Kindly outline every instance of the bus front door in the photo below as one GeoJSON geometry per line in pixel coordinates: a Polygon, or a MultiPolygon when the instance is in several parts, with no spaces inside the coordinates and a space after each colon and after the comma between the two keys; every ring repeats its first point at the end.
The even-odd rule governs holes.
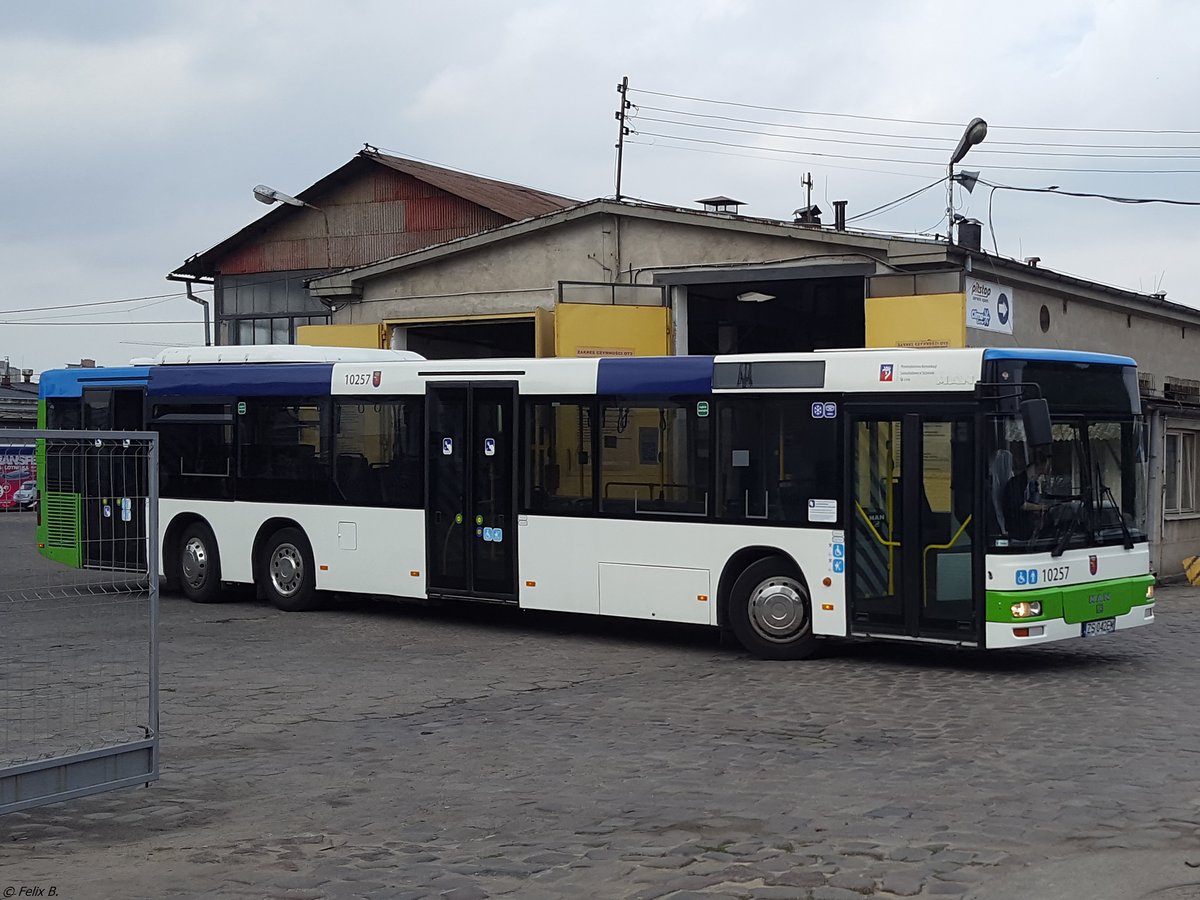
{"type": "Polygon", "coordinates": [[[516,386],[491,382],[427,385],[427,455],[426,504],[427,590],[433,596],[516,601],[515,440],[516,386]]]}
{"type": "Polygon", "coordinates": [[[860,412],[850,420],[852,458],[847,555],[851,633],[943,639],[968,644],[977,643],[983,614],[975,536],[975,457],[974,424],[970,413],[950,414],[945,412],[875,415],[860,412]]]}

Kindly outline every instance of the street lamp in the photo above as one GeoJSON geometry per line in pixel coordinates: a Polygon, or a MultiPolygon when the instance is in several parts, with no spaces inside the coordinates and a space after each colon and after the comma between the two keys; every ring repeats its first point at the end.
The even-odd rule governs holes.
{"type": "Polygon", "coordinates": [[[982,118],[976,117],[970,121],[958,143],[948,165],[947,192],[947,222],[948,242],[953,244],[953,227],[954,223],[953,200],[954,165],[962,160],[971,148],[983,141],[987,133],[987,124],[982,118]]]}
{"type": "Polygon", "coordinates": [[[309,208],[322,213],[325,234],[326,256],[326,270],[332,267],[330,247],[330,238],[328,218],[324,209],[279,191],[263,184],[258,184],[253,189],[253,195],[256,200],[267,205],[273,205],[276,201],[292,206],[309,208]]]}

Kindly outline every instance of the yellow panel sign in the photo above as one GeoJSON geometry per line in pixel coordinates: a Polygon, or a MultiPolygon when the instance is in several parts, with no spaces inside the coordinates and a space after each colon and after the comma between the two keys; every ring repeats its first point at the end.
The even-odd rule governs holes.
{"type": "Polygon", "coordinates": [[[298,326],[296,341],[297,345],[383,349],[387,347],[384,326],[380,323],[364,324],[312,325],[298,326]]]}
{"type": "Polygon", "coordinates": [[[669,354],[669,309],[662,307],[620,306],[560,303],[555,310],[555,348],[559,357],[591,356],[642,356],[665,355],[669,354]]]}
{"type": "Polygon", "coordinates": [[[966,346],[966,299],[963,293],[891,297],[872,297],[865,300],[866,334],[866,347],[961,348],[966,346]]]}

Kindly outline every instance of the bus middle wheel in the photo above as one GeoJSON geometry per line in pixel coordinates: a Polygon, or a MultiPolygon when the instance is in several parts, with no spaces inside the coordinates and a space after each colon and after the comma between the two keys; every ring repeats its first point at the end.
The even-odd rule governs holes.
{"type": "Polygon", "coordinates": [[[276,532],[266,543],[259,568],[260,585],[265,595],[278,609],[289,612],[308,611],[317,607],[319,600],[315,587],[315,567],[310,544],[301,529],[289,527],[276,532]]]}

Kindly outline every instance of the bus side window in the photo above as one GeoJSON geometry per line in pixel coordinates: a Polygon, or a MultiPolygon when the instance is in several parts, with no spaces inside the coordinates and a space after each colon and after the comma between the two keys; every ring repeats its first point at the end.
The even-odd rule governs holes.
{"type": "Polygon", "coordinates": [[[718,410],[718,516],[728,521],[767,521],[807,525],[809,499],[838,500],[842,478],[838,418],[815,417],[812,410],[820,406],[822,411],[833,404],[814,404],[811,397],[750,396],[721,399],[718,410]]]}

